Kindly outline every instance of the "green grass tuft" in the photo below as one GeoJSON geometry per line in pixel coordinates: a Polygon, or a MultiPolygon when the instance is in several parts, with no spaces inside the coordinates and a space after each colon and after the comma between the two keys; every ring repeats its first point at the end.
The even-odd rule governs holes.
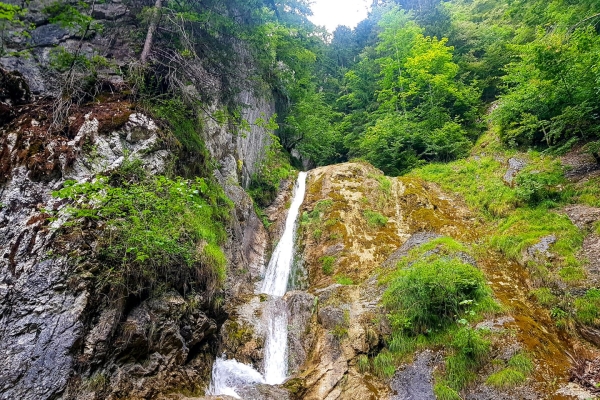
{"type": "Polygon", "coordinates": [[[459,394],[453,389],[448,386],[445,383],[441,382],[434,385],[434,394],[438,400],[462,400],[459,394]]]}
{"type": "Polygon", "coordinates": [[[357,359],[357,367],[359,371],[360,372],[364,374],[370,370],[370,361],[368,357],[369,356],[362,354],[364,355],[360,355],[357,359]]]}
{"type": "Polygon", "coordinates": [[[373,370],[375,375],[381,378],[390,378],[394,375],[396,370],[393,354],[386,350],[382,350],[373,360],[373,370]]]}
{"type": "Polygon", "coordinates": [[[578,321],[584,324],[597,327],[600,326],[600,289],[593,288],[587,291],[585,295],[575,300],[575,316],[578,321]]]}
{"type": "Polygon", "coordinates": [[[378,228],[382,227],[386,225],[388,221],[388,218],[377,212],[370,210],[364,210],[363,215],[367,221],[368,225],[372,228],[378,228]]]}
{"type": "Polygon", "coordinates": [[[354,281],[350,278],[344,275],[340,276],[335,277],[336,283],[343,285],[353,285],[354,283],[354,281]]]}
{"type": "Polygon", "coordinates": [[[331,256],[325,256],[320,259],[320,261],[322,265],[322,270],[325,275],[332,275],[334,271],[334,265],[336,260],[335,257],[331,256]]]}
{"type": "Polygon", "coordinates": [[[494,387],[503,389],[512,388],[519,386],[526,381],[526,376],[521,372],[513,368],[506,368],[489,376],[487,380],[486,379],[486,384],[494,387]]]}
{"type": "Polygon", "coordinates": [[[479,302],[489,297],[490,293],[483,275],[478,269],[457,259],[431,257],[414,262],[409,268],[400,268],[391,275],[389,286],[383,297],[383,303],[390,312],[389,316],[393,329],[397,331],[404,331],[414,335],[435,330],[444,329],[454,322],[457,315],[461,315],[470,310],[479,302]]]}
{"type": "Polygon", "coordinates": [[[557,296],[554,295],[549,288],[543,287],[541,288],[532,290],[531,292],[539,304],[545,307],[552,307],[557,304],[558,300],[557,296]]]}
{"type": "Polygon", "coordinates": [[[533,362],[530,357],[525,354],[521,352],[511,357],[508,362],[509,367],[513,368],[518,371],[525,375],[529,374],[534,371],[534,366],[533,362]]]}

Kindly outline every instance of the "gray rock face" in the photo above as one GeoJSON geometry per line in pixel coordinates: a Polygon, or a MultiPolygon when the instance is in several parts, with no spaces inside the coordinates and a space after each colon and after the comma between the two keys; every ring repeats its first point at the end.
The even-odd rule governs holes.
{"type": "Polygon", "coordinates": [[[443,237],[442,236],[432,232],[420,232],[414,234],[397,250],[391,254],[388,258],[383,264],[384,267],[393,267],[404,257],[408,255],[409,251],[416,247],[418,247],[435,239],[443,237]]]}
{"type": "Polygon", "coordinates": [[[513,184],[514,179],[519,172],[527,166],[527,163],[523,160],[515,158],[510,158],[508,161],[508,169],[503,178],[504,182],[509,185],[513,184]]]}
{"type": "Polygon", "coordinates": [[[427,350],[417,356],[416,360],[402,370],[397,372],[392,379],[390,384],[392,389],[395,393],[391,398],[393,400],[436,400],[433,390],[433,368],[436,361],[436,354],[429,350],[427,350]]]}
{"type": "Polygon", "coordinates": [[[17,71],[24,76],[32,93],[38,95],[44,93],[46,90],[46,86],[38,65],[33,61],[29,59],[20,57],[2,57],[0,60],[0,64],[10,71],[17,71]]]}
{"type": "Polygon", "coordinates": [[[287,293],[284,299],[286,301],[289,313],[288,328],[288,352],[289,356],[288,360],[289,374],[291,375],[297,372],[302,364],[307,360],[310,350],[310,345],[314,339],[314,332],[307,332],[307,326],[309,326],[316,304],[316,297],[308,293],[299,291],[292,291],[287,293]]]}
{"type": "MultiPolygon", "coordinates": [[[[61,163],[58,177],[48,180],[33,180],[27,165],[15,164],[0,188],[0,359],[0,399],[23,399],[80,398],[78,392],[69,390],[73,379],[91,379],[92,374],[111,381],[110,390],[100,385],[94,390],[105,393],[97,397],[91,392],[89,398],[110,398],[120,391],[148,398],[162,392],[184,387],[191,392],[201,390],[210,369],[216,323],[201,310],[208,306],[202,297],[185,299],[177,293],[167,293],[160,298],[148,300],[127,312],[123,304],[107,308],[96,298],[91,302],[92,291],[85,270],[77,268],[82,260],[55,256],[53,252],[57,229],[62,223],[62,217],[49,225],[44,210],[61,209],[63,201],[52,197],[51,192],[61,187],[66,178],[84,182],[97,174],[120,166],[127,152],[131,158],[139,158],[148,171],[161,174],[172,156],[160,147],[158,128],[154,122],[142,114],[131,114],[127,123],[117,131],[100,134],[98,121],[93,112],[86,117],[75,138],[61,145],[72,149],[67,153],[78,155],[72,164],[61,163]],[[86,155],[82,143],[89,143],[97,150],[94,156],[86,155]],[[82,376],[75,374],[76,365],[82,376]]],[[[0,148],[4,149],[3,161],[20,160],[12,154],[21,150],[15,133],[4,133],[0,138],[0,148]]],[[[65,241],[64,254],[71,254],[81,243],[65,241]]],[[[45,146],[54,146],[51,138],[45,146]]],[[[34,128],[40,123],[32,121],[34,128]]]]}
{"type": "Polygon", "coordinates": [[[526,251],[528,259],[543,261],[553,257],[549,250],[551,245],[555,243],[557,239],[555,235],[549,235],[549,236],[542,237],[538,243],[528,248],[526,251]]]}
{"type": "Polygon", "coordinates": [[[97,19],[110,20],[114,20],[123,16],[129,11],[126,6],[122,4],[108,3],[98,4],[95,5],[92,13],[92,17],[97,19]]]}
{"type": "Polygon", "coordinates": [[[87,293],[66,290],[66,283],[69,266],[65,260],[57,259],[35,263],[19,264],[13,274],[4,261],[0,274],[0,295],[1,299],[0,312],[0,356],[3,361],[0,370],[0,399],[16,399],[33,400],[51,398],[64,390],[71,372],[73,363],[72,352],[74,345],[82,335],[83,327],[79,318],[87,304],[87,293]]]}
{"type": "Polygon", "coordinates": [[[51,46],[56,45],[63,41],[67,39],[69,35],[69,31],[63,28],[56,24],[50,24],[46,25],[42,25],[31,32],[31,41],[34,46],[51,46]]]}

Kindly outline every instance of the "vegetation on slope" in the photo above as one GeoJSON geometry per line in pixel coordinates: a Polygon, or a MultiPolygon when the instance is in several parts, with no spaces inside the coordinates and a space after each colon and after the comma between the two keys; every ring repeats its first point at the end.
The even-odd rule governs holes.
{"type": "Polygon", "coordinates": [[[220,247],[226,238],[225,227],[230,217],[231,203],[219,186],[201,178],[186,180],[180,177],[172,179],[165,176],[150,176],[145,173],[138,160],[126,163],[111,175],[98,177],[94,181],[81,183],[67,181],[62,189],[53,193],[57,197],[73,201],[67,210],[69,221],[65,230],[82,229],[90,224],[99,232],[100,242],[94,252],[101,270],[95,274],[101,290],[107,284],[112,296],[139,296],[167,285],[184,292],[201,290],[207,292],[209,300],[224,285],[226,274],[226,259],[220,247]]]}

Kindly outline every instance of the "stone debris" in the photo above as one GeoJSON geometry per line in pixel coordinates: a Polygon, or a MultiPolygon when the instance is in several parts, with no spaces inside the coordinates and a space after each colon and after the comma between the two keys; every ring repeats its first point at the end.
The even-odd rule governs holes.
{"type": "Polygon", "coordinates": [[[511,186],[514,184],[514,179],[519,172],[524,169],[527,165],[526,161],[516,158],[510,158],[508,161],[508,169],[503,178],[505,183],[511,186]]]}

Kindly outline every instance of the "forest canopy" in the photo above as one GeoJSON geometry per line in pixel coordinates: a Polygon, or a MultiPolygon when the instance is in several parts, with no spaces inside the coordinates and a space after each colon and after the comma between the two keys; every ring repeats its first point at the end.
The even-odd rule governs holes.
{"type": "Polygon", "coordinates": [[[556,150],[581,141],[598,159],[599,111],[597,97],[600,91],[600,2],[589,0],[574,1],[476,0],[398,0],[394,1],[375,1],[369,17],[353,29],[341,25],[324,41],[312,42],[308,49],[316,59],[301,66],[309,70],[297,75],[305,78],[280,117],[279,137],[287,151],[294,149],[318,166],[362,157],[390,175],[401,174],[420,164],[433,161],[447,161],[465,156],[476,139],[489,127],[496,130],[507,146],[556,150]]]}

